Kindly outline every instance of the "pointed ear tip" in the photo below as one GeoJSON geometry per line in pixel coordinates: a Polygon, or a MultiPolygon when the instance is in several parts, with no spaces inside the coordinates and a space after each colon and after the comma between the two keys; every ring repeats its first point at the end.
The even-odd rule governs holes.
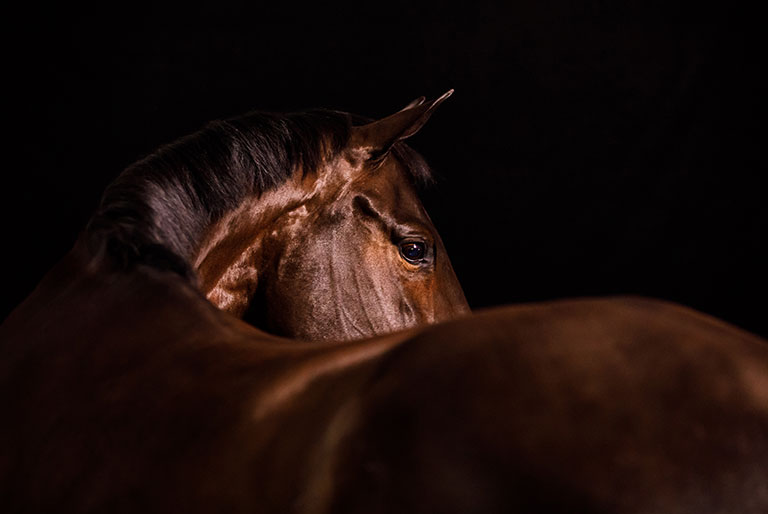
{"type": "Polygon", "coordinates": [[[450,89],[442,95],[433,102],[433,105],[438,105],[448,98],[453,94],[455,90],[454,89],[450,89]]]}

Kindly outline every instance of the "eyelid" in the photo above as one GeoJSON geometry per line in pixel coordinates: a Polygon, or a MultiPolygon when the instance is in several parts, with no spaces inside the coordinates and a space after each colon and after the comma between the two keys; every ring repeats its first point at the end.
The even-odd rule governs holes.
{"type": "Polygon", "coordinates": [[[400,245],[411,243],[419,243],[427,245],[430,243],[426,239],[420,236],[404,236],[406,237],[401,237],[397,239],[397,244],[400,245]]]}
{"type": "Polygon", "coordinates": [[[420,242],[430,247],[435,244],[429,231],[423,228],[410,225],[399,225],[394,227],[392,233],[392,241],[397,244],[403,244],[409,242],[420,242]]]}

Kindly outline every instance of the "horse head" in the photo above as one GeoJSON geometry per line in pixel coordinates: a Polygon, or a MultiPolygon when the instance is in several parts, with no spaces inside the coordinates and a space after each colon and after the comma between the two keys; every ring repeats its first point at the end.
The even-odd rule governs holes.
{"type": "MultiPolygon", "coordinates": [[[[290,338],[348,340],[446,320],[470,311],[441,239],[418,198],[416,187],[419,181],[429,181],[431,171],[422,158],[401,141],[416,133],[451,92],[433,101],[416,100],[400,111],[383,119],[355,124],[361,118],[335,111],[315,111],[285,115],[254,113],[211,124],[202,131],[167,146],[127,170],[108,192],[92,226],[126,227],[128,244],[110,244],[146,256],[149,248],[168,250],[178,269],[188,268],[203,293],[215,306],[270,332],[290,338]],[[137,244],[143,233],[150,244],[137,244]]],[[[102,242],[111,238],[92,228],[102,242]]]]}
{"type": "Polygon", "coordinates": [[[400,141],[418,132],[437,106],[449,96],[449,92],[433,102],[416,101],[403,110],[381,120],[351,127],[342,148],[327,154],[313,169],[297,169],[290,180],[265,194],[252,196],[212,227],[195,259],[204,293],[214,304],[271,332],[304,339],[351,339],[384,333],[424,323],[440,322],[469,310],[441,239],[418,198],[412,179],[429,172],[422,159],[400,141]]]}

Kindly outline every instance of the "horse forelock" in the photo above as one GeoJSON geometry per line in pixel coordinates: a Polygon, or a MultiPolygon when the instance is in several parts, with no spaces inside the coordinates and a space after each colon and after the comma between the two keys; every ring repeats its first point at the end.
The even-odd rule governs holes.
{"type": "MultiPolygon", "coordinates": [[[[257,112],[209,123],[201,130],[162,147],[127,168],[105,191],[99,207],[86,228],[85,237],[91,253],[107,257],[112,265],[122,269],[129,269],[139,264],[170,270],[189,278],[196,276],[188,260],[205,229],[227,212],[235,208],[246,198],[282,186],[297,172],[310,173],[340,154],[349,142],[351,130],[362,118],[342,112],[329,110],[313,110],[298,113],[280,114],[257,112]]],[[[431,183],[431,170],[421,156],[403,143],[398,143],[391,149],[417,186],[431,183]]]]}

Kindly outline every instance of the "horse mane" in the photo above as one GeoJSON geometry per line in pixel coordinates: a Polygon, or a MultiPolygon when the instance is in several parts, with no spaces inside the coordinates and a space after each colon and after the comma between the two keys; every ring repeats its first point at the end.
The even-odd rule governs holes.
{"type": "MultiPolygon", "coordinates": [[[[117,268],[127,270],[141,264],[175,272],[193,282],[197,278],[188,261],[205,229],[249,195],[258,194],[280,186],[299,170],[305,174],[318,168],[323,161],[333,159],[347,145],[353,125],[365,122],[365,118],[337,111],[314,110],[288,114],[253,112],[229,119],[210,122],[201,130],[164,146],[128,167],[107,187],[96,212],[85,229],[86,244],[93,255],[106,256],[117,268]]],[[[432,181],[431,170],[420,155],[401,142],[393,146],[393,153],[404,164],[416,186],[426,184],[432,181]]]]}

